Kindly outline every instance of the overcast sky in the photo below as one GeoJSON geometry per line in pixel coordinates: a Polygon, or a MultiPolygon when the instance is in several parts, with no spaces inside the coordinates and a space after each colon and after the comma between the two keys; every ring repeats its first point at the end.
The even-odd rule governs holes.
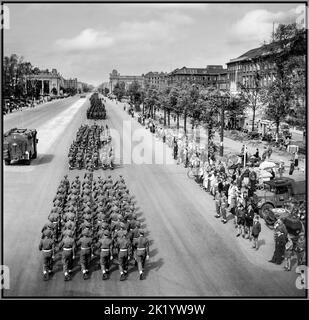
{"type": "Polygon", "coordinates": [[[270,39],[273,23],[294,23],[304,5],[282,4],[90,4],[9,4],[10,16],[10,30],[4,30],[4,55],[16,53],[34,65],[46,69],[56,68],[65,78],[76,77],[80,80],[96,85],[108,80],[110,71],[117,69],[121,74],[138,75],[152,71],[160,71],[169,72],[178,67],[205,67],[210,64],[222,64],[226,68],[225,63],[270,39]]]}

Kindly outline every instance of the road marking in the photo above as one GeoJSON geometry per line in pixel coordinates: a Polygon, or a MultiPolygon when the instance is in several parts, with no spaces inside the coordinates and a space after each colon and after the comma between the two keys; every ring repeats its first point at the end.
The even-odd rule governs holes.
{"type": "Polygon", "coordinates": [[[39,140],[38,147],[38,153],[47,153],[50,149],[52,145],[58,139],[59,135],[63,133],[69,123],[78,111],[82,105],[86,102],[86,98],[82,98],[74,103],[67,109],[54,118],[49,121],[42,126],[37,128],[37,132],[38,132],[37,136],[39,140]]]}

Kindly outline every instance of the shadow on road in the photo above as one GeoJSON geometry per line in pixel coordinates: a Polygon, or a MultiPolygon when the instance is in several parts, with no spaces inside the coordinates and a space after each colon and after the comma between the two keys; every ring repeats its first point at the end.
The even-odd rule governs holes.
{"type": "Polygon", "coordinates": [[[32,162],[34,163],[31,164],[36,165],[40,165],[44,164],[49,163],[53,160],[54,156],[53,154],[42,154],[40,155],[39,155],[38,159],[32,162]]]}
{"type": "Polygon", "coordinates": [[[258,246],[259,248],[267,243],[266,242],[264,239],[258,241],[258,246]]]}
{"type": "Polygon", "coordinates": [[[158,260],[154,261],[146,261],[145,266],[145,271],[144,271],[146,278],[148,274],[148,273],[153,270],[153,271],[157,271],[163,266],[164,262],[163,258],[159,258],[158,260]]]}

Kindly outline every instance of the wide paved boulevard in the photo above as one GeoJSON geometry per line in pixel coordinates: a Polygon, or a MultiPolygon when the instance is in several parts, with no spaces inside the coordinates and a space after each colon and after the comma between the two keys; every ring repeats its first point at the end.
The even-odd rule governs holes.
{"type": "MultiPolygon", "coordinates": [[[[68,173],[71,180],[78,174],[83,179],[84,171],[68,171],[67,153],[79,126],[86,121],[86,110],[89,105],[89,96],[85,99],[76,96],[7,115],[4,119],[4,131],[14,127],[38,129],[38,158],[32,161],[31,166],[19,165],[3,166],[4,182],[4,212],[3,216],[4,228],[4,262],[10,269],[10,290],[5,290],[5,295],[12,296],[203,296],[296,296],[304,293],[295,288],[296,272],[283,272],[282,266],[276,266],[267,262],[271,256],[273,248],[272,233],[268,230],[262,231],[260,251],[254,252],[249,242],[235,237],[236,233],[232,221],[224,225],[214,218],[215,210],[213,198],[202,191],[194,181],[189,179],[184,168],[175,164],[130,164],[116,157],[117,167],[114,171],[96,171],[95,175],[106,177],[110,172],[115,179],[119,174],[123,175],[131,192],[134,196],[151,243],[150,258],[146,266],[146,279],[142,281],[138,280],[138,272],[131,261],[128,280],[120,283],[117,264],[112,267],[110,280],[102,281],[100,271],[94,266],[91,271],[91,277],[88,281],[83,280],[76,260],[72,281],[64,283],[60,255],[56,254],[55,274],[49,282],[42,281],[42,267],[41,254],[38,250],[41,228],[47,220],[58,185],[63,176],[68,173]]],[[[106,105],[108,117],[103,123],[118,131],[126,154],[130,151],[130,126],[134,134],[135,129],[145,130],[124,111],[121,104],[108,101],[106,105]]],[[[167,149],[156,153],[159,158],[163,155],[170,159],[171,150],[167,149]]],[[[148,145],[145,152],[153,152],[148,145]]],[[[162,143],[157,143],[158,150],[162,143]]]]}

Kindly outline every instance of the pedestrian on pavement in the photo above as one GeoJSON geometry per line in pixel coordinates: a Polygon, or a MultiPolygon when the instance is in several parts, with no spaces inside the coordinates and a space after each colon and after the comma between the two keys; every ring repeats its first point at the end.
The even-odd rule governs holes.
{"type": "Polygon", "coordinates": [[[285,271],[290,271],[291,269],[291,258],[293,251],[293,243],[289,235],[287,237],[287,241],[285,245],[285,254],[284,252],[285,265],[284,267],[285,271]]]}
{"type": "Polygon", "coordinates": [[[236,209],[237,223],[237,227],[238,231],[236,237],[238,237],[242,234],[244,238],[244,229],[245,221],[244,212],[244,208],[242,204],[240,203],[239,202],[236,209]]]}
{"type": "Polygon", "coordinates": [[[275,245],[275,250],[272,259],[268,261],[279,265],[283,262],[285,251],[286,238],[283,232],[278,231],[276,232],[275,245]]]}
{"type": "Polygon", "coordinates": [[[294,171],[295,163],[293,159],[292,160],[291,158],[290,163],[289,175],[292,175],[294,171]]]}
{"type": "Polygon", "coordinates": [[[294,162],[295,168],[298,168],[298,164],[299,160],[298,152],[296,151],[294,154],[294,162]]]}
{"type": "Polygon", "coordinates": [[[259,240],[258,242],[259,235],[261,231],[261,225],[259,221],[259,216],[260,215],[256,214],[253,221],[252,231],[253,243],[253,249],[254,247],[257,251],[259,247],[259,240]]]}
{"type": "Polygon", "coordinates": [[[227,197],[225,192],[224,189],[221,193],[221,200],[220,204],[221,204],[220,206],[222,219],[221,220],[224,224],[227,223],[226,208],[227,210],[228,204],[227,197]]]}
{"type": "Polygon", "coordinates": [[[215,195],[215,199],[216,213],[215,217],[218,218],[222,217],[220,215],[220,208],[221,196],[219,190],[216,190],[215,195]]]}
{"type": "Polygon", "coordinates": [[[248,203],[247,208],[246,210],[245,208],[245,232],[246,236],[245,237],[251,241],[251,235],[253,224],[254,216],[255,216],[253,208],[251,203],[248,203]]]}
{"type": "Polygon", "coordinates": [[[306,249],[306,239],[303,232],[301,233],[300,233],[295,247],[295,251],[297,258],[297,262],[298,266],[304,264],[305,262],[305,258],[306,252],[305,247],[306,249]]]}
{"type": "Polygon", "coordinates": [[[267,151],[267,154],[269,160],[271,156],[273,151],[272,152],[272,148],[270,144],[267,151]]]}
{"type": "Polygon", "coordinates": [[[265,146],[264,149],[262,156],[262,161],[265,161],[268,153],[267,154],[267,149],[265,146]]]}

